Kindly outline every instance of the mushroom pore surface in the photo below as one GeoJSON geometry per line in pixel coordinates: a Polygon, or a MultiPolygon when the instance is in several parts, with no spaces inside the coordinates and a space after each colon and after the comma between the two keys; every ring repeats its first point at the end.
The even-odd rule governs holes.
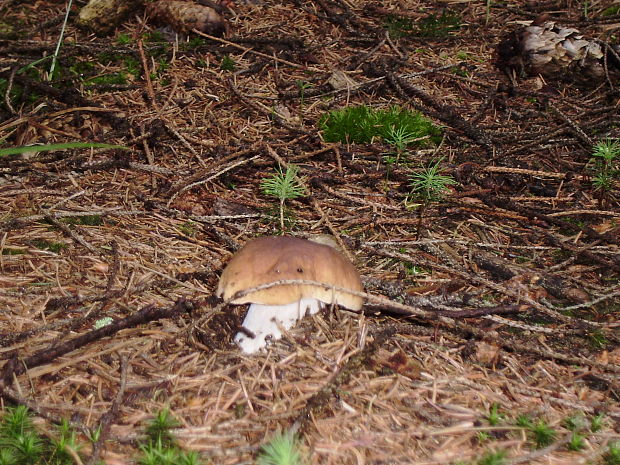
{"type": "Polygon", "coordinates": [[[216,294],[226,300],[238,293],[261,285],[283,280],[309,280],[324,283],[328,286],[298,285],[280,285],[254,292],[233,300],[232,304],[255,303],[266,305],[279,305],[288,304],[306,298],[312,298],[328,304],[335,303],[356,311],[361,308],[363,301],[361,297],[329,288],[330,285],[359,292],[363,290],[359,274],[352,263],[334,248],[299,238],[283,236],[267,236],[251,240],[236,253],[222,273],[216,294]]]}

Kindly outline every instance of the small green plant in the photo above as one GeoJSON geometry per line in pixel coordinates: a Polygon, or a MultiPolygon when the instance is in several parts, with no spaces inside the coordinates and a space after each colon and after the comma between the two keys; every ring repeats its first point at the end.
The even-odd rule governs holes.
{"type": "Polygon", "coordinates": [[[297,177],[299,169],[296,165],[289,164],[284,172],[281,167],[277,168],[275,173],[268,178],[264,180],[259,184],[264,194],[277,198],[279,200],[280,222],[281,229],[284,230],[284,210],[285,202],[306,195],[306,191],[301,180],[297,177]]]}
{"type": "Polygon", "coordinates": [[[95,72],[95,63],[88,61],[76,61],[69,66],[69,72],[74,75],[82,79],[86,76],[88,76],[95,72]]]}
{"type": "Polygon", "coordinates": [[[33,241],[33,245],[37,248],[41,250],[46,250],[54,253],[58,253],[62,250],[67,248],[67,244],[60,242],[54,242],[42,239],[38,239],[33,241]]]}
{"type": "Polygon", "coordinates": [[[234,414],[235,418],[239,419],[243,417],[245,415],[246,411],[246,404],[240,402],[235,404],[234,409],[234,414]]]}
{"type": "Polygon", "coordinates": [[[17,463],[24,464],[34,464],[38,462],[43,452],[43,444],[41,439],[37,433],[33,431],[29,431],[16,435],[7,443],[7,448],[13,451],[13,452],[17,458],[17,463]]]}
{"type": "Polygon", "coordinates": [[[154,30],[143,34],[143,38],[145,42],[152,43],[166,43],[166,39],[162,31],[158,30],[154,30]]]}
{"type": "Polygon", "coordinates": [[[122,71],[120,72],[116,72],[94,76],[85,80],[84,83],[87,86],[119,86],[128,84],[127,74],[122,71]]]}
{"type": "Polygon", "coordinates": [[[609,340],[601,330],[595,330],[588,334],[588,339],[591,345],[596,349],[602,349],[609,344],[609,340]]]}
{"type": "Polygon", "coordinates": [[[491,439],[491,435],[486,431],[480,431],[476,433],[476,438],[478,442],[478,443],[482,444],[490,440],[491,439]]]}
{"type": "MultiPolygon", "coordinates": [[[[8,93],[8,95],[4,98],[0,104],[9,108],[12,101],[19,101],[23,99],[25,103],[33,103],[38,102],[42,95],[29,89],[29,91],[24,95],[24,87],[16,83],[11,87],[11,91],[7,92],[9,88],[7,79],[0,78],[0,94],[4,95],[8,93]]],[[[48,56],[35,60],[18,69],[15,74],[19,75],[23,74],[34,80],[41,81],[46,76],[46,72],[37,68],[37,66],[42,64],[50,59],[53,59],[53,55],[48,55],[48,56]]]]}
{"type": "Polygon", "coordinates": [[[183,48],[187,50],[192,50],[198,48],[207,44],[206,40],[199,37],[194,37],[184,44],[183,48]]]}
{"type": "Polygon", "coordinates": [[[228,71],[230,72],[235,71],[236,67],[236,63],[235,62],[229,55],[225,55],[222,59],[220,64],[220,68],[224,71],[228,71]]]}
{"type": "Polygon", "coordinates": [[[419,266],[415,265],[411,263],[403,263],[404,269],[405,267],[405,272],[407,276],[418,276],[427,273],[427,271],[423,268],[419,266]]]}
{"type": "Polygon", "coordinates": [[[66,224],[88,226],[102,226],[104,223],[103,217],[100,215],[83,215],[79,216],[63,218],[61,221],[66,224]]]}
{"type": "Polygon", "coordinates": [[[613,189],[616,181],[620,176],[620,168],[618,164],[620,160],[620,141],[608,139],[599,142],[594,146],[591,158],[586,167],[593,173],[592,183],[595,189],[604,195],[613,189]]]}
{"type": "Polygon", "coordinates": [[[8,22],[7,22],[0,20],[0,39],[6,40],[9,39],[14,39],[18,37],[18,35],[16,29],[13,25],[8,22]]]}
{"type": "Polygon", "coordinates": [[[601,12],[601,16],[605,17],[610,16],[618,15],[620,12],[620,5],[614,5],[605,9],[601,12]]]}
{"type": "Polygon", "coordinates": [[[256,465],[302,465],[302,455],[299,441],[292,433],[278,433],[266,444],[261,447],[261,451],[257,458],[256,465]]]}
{"type": "Polygon", "coordinates": [[[487,420],[491,426],[497,426],[504,419],[504,415],[500,413],[499,412],[499,404],[495,403],[493,403],[489,409],[489,413],[487,417],[487,420]]]}
{"type": "Polygon", "coordinates": [[[603,455],[604,465],[620,465],[620,442],[614,442],[609,444],[609,448],[607,452],[603,455]]]}
{"type": "Polygon", "coordinates": [[[440,174],[440,165],[443,159],[441,158],[430,162],[428,166],[419,171],[414,172],[409,176],[411,192],[409,196],[415,200],[421,201],[425,205],[435,201],[440,201],[449,190],[447,186],[456,184],[456,181],[450,176],[440,174]]]}
{"type": "Polygon", "coordinates": [[[387,164],[393,163],[398,164],[401,158],[406,158],[408,146],[419,140],[415,133],[407,132],[407,129],[403,127],[390,127],[385,138],[385,142],[393,147],[394,151],[389,153],[387,157],[383,157],[387,164]]]}
{"type": "Polygon", "coordinates": [[[131,37],[130,35],[125,33],[120,33],[116,39],[116,43],[119,45],[127,45],[131,43],[131,37]]]}
{"type": "Polygon", "coordinates": [[[102,426],[101,424],[97,426],[97,427],[86,432],[86,434],[91,443],[95,443],[100,440],[102,430],[102,426]]]}
{"type": "Polygon", "coordinates": [[[138,461],[139,465],[199,465],[201,462],[199,455],[194,451],[185,452],[179,449],[175,446],[169,446],[163,445],[161,441],[156,443],[142,444],[138,446],[142,454],[138,461]]]}
{"type": "Polygon", "coordinates": [[[27,253],[26,250],[22,249],[13,248],[5,247],[6,248],[2,248],[1,254],[10,256],[11,255],[21,255],[27,253]]]}
{"type": "Polygon", "coordinates": [[[540,419],[534,424],[530,428],[536,448],[541,448],[545,447],[549,445],[555,441],[557,435],[556,431],[547,424],[544,420],[540,419]]]}
{"type": "Polygon", "coordinates": [[[146,441],[138,445],[141,452],[138,462],[141,465],[199,465],[201,462],[199,455],[194,451],[186,452],[178,447],[176,440],[171,430],[179,426],[179,422],[171,415],[169,410],[166,408],[159,411],[146,427],[146,441]]]}
{"type": "Polygon", "coordinates": [[[142,66],[138,59],[130,55],[119,53],[110,53],[107,52],[98,54],[97,61],[105,66],[110,65],[115,65],[121,62],[125,68],[117,72],[108,73],[104,73],[94,76],[89,77],[83,81],[86,86],[99,85],[124,85],[135,79],[139,78],[142,74],[142,66]]]}
{"type": "Polygon", "coordinates": [[[154,418],[150,421],[146,428],[145,432],[149,440],[154,443],[159,442],[166,446],[174,444],[174,437],[171,431],[171,429],[178,427],[179,423],[170,413],[169,409],[165,408],[158,412],[154,418]]]}
{"type": "Polygon", "coordinates": [[[477,462],[478,465],[503,465],[506,460],[507,450],[498,450],[496,451],[490,451],[485,453],[477,462]]]}
{"type": "Polygon", "coordinates": [[[302,124],[303,122],[303,116],[305,100],[305,93],[306,89],[308,89],[312,87],[311,83],[300,80],[297,80],[296,83],[300,93],[300,112],[302,116],[302,124]]]}
{"type": "Polygon", "coordinates": [[[570,439],[567,445],[567,448],[572,451],[579,451],[585,447],[585,436],[577,431],[573,431],[570,439]]]}
{"type": "Polygon", "coordinates": [[[178,460],[178,451],[176,448],[164,446],[161,441],[155,443],[141,444],[140,443],[139,448],[142,454],[138,461],[139,465],[172,465],[178,460]]]}
{"type": "Polygon", "coordinates": [[[518,426],[524,428],[529,429],[533,428],[534,424],[530,418],[529,416],[521,414],[516,418],[515,423],[518,426]]]}
{"type": "Polygon", "coordinates": [[[184,223],[179,227],[179,231],[185,235],[188,236],[192,237],[196,234],[196,230],[197,226],[195,222],[191,221],[187,221],[184,223]]]}
{"type": "Polygon", "coordinates": [[[609,340],[603,332],[599,330],[594,330],[588,334],[588,339],[592,347],[596,349],[602,349],[609,344],[609,340]]]}
{"type": "Polygon", "coordinates": [[[370,143],[376,140],[388,140],[395,131],[402,131],[402,135],[406,135],[409,143],[415,142],[419,145],[438,143],[440,139],[441,129],[420,113],[396,106],[380,109],[376,109],[363,105],[358,105],[330,111],[322,116],[319,122],[325,141],[329,142],[356,143],[370,143]]]}
{"type": "Polygon", "coordinates": [[[338,110],[333,110],[321,117],[319,124],[323,132],[324,139],[328,142],[359,143],[368,143],[379,136],[377,112],[364,105],[348,107],[338,110]]]}
{"type": "Polygon", "coordinates": [[[28,409],[22,405],[15,407],[7,407],[0,418],[0,465],[69,465],[74,463],[74,458],[79,453],[80,446],[77,440],[77,434],[66,419],[62,421],[53,437],[49,439],[39,434],[35,428],[28,409]]]}
{"type": "Polygon", "coordinates": [[[13,450],[12,450],[8,448],[0,448],[0,465],[15,465],[19,462],[17,462],[17,458],[13,450]]]}
{"type": "Polygon", "coordinates": [[[590,430],[595,433],[598,432],[604,427],[605,423],[605,415],[601,413],[599,413],[591,418],[590,423],[590,430]]]}
{"type": "Polygon", "coordinates": [[[79,451],[80,445],[77,441],[77,434],[70,426],[69,422],[64,418],[58,428],[59,438],[51,440],[52,447],[50,456],[54,461],[62,463],[73,463],[73,455],[79,451]]]}
{"type": "Polygon", "coordinates": [[[456,66],[449,69],[454,74],[458,76],[464,77],[468,77],[470,74],[467,70],[462,67],[458,66],[456,66]]]}
{"type": "Polygon", "coordinates": [[[6,409],[4,416],[1,417],[0,428],[0,436],[5,438],[29,431],[33,431],[34,427],[27,408],[21,405],[16,407],[10,407],[6,409]]]}

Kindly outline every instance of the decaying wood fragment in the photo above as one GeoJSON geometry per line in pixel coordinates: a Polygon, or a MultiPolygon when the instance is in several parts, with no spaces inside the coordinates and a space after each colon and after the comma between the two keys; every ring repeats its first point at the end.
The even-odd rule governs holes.
{"type": "Polygon", "coordinates": [[[147,5],[146,10],[150,19],[156,23],[171,26],[177,33],[188,33],[195,29],[204,33],[212,35],[222,35],[228,30],[228,25],[224,17],[219,14],[215,9],[209,6],[201,5],[188,1],[166,0],[159,0],[147,5]]]}

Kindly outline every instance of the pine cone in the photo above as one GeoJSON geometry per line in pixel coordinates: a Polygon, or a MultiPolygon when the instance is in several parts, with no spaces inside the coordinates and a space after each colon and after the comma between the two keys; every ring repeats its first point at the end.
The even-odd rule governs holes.
{"type": "Polygon", "coordinates": [[[213,8],[201,5],[188,1],[166,0],[158,0],[147,5],[146,11],[150,18],[155,22],[164,25],[170,25],[177,33],[188,33],[195,29],[210,35],[221,35],[227,31],[228,25],[226,20],[213,8]]]}
{"type": "Polygon", "coordinates": [[[567,78],[579,81],[584,79],[591,79],[598,80],[604,76],[604,51],[597,41],[584,39],[577,29],[560,27],[552,21],[535,21],[530,25],[510,34],[497,46],[497,67],[505,71],[514,70],[521,75],[541,75],[548,78],[567,78]]]}

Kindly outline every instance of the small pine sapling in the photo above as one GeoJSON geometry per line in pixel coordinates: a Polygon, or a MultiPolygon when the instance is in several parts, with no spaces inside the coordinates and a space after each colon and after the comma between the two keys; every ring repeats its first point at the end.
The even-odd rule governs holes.
{"type": "Polygon", "coordinates": [[[434,201],[438,201],[442,200],[446,193],[449,191],[448,186],[457,184],[455,180],[450,176],[440,174],[440,165],[443,158],[433,161],[426,167],[419,171],[414,172],[409,176],[411,191],[410,196],[422,202],[425,206],[434,201]]]}
{"type": "Polygon", "coordinates": [[[409,176],[411,192],[408,197],[407,201],[411,198],[420,202],[418,229],[418,235],[420,231],[425,210],[432,201],[441,201],[449,190],[447,186],[456,184],[456,181],[450,176],[440,174],[440,165],[443,158],[441,158],[432,162],[426,167],[419,171],[414,172],[409,176]]]}
{"type": "Polygon", "coordinates": [[[257,458],[256,465],[303,465],[302,457],[299,440],[291,433],[278,433],[266,444],[261,447],[261,451],[257,458]]]}
{"type": "Polygon", "coordinates": [[[618,166],[620,159],[620,141],[608,139],[599,142],[594,145],[592,155],[587,165],[587,167],[593,176],[592,181],[595,190],[599,193],[601,203],[606,198],[613,189],[616,182],[620,176],[620,166],[618,166]]]}
{"type": "Polygon", "coordinates": [[[420,140],[414,133],[407,131],[407,128],[391,126],[388,130],[387,134],[385,138],[385,142],[393,147],[393,151],[384,156],[384,161],[389,165],[394,164],[398,165],[402,157],[404,160],[407,156],[407,149],[409,145],[420,140]]]}
{"type": "Polygon", "coordinates": [[[284,229],[284,207],[286,201],[298,198],[306,195],[306,190],[301,181],[297,176],[299,169],[296,165],[289,164],[284,172],[280,166],[269,178],[263,180],[260,184],[262,190],[264,194],[277,198],[279,201],[280,221],[280,225],[282,232],[284,229]]]}

